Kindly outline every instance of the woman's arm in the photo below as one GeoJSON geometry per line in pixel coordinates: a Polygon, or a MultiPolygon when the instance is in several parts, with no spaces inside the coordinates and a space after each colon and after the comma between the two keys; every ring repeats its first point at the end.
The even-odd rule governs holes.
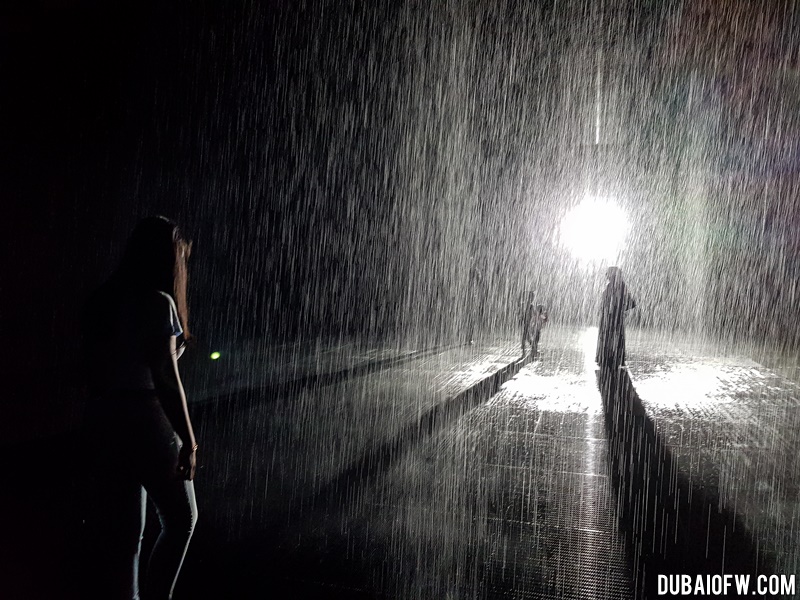
{"type": "Polygon", "coordinates": [[[188,480],[194,477],[196,442],[190,418],[185,394],[178,370],[177,361],[178,353],[175,336],[168,336],[160,339],[152,349],[151,368],[157,393],[167,416],[176,432],[183,442],[180,454],[179,468],[188,480]]]}

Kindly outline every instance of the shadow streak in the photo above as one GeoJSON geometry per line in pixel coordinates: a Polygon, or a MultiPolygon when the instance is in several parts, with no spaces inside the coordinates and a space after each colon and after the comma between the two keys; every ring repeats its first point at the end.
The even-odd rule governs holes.
{"type": "Polygon", "coordinates": [[[182,583],[181,592],[192,598],[216,598],[223,594],[239,598],[258,598],[268,594],[280,594],[297,598],[360,598],[369,599],[390,597],[370,580],[370,574],[386,568],[383,562],[385,554],[381,547],[374,547],[370,553],[356,552],[342,540],[330,538],[322,548],[301,540],[304,523],[312,522],[358,497],[360,490],[374,483],[394,464],[420,443],[456,420],[497,393],[501,385],[532,360],[529,355],[512,363],[428,411],[389,440],[368,450],[319,490],[309,494],[283,498],[283,502],[274,504],[274,511],[270,518],[255,525],[242,540],[219,547],[212,532],[204,531],[193,543],[194,556],[190,558],[187,571],[197,573],[197,577],[189,577],[182,583]],[[202,566],[195,562],[202,553],[215,565],[214,574],[197,572],[202,566]]]}
{"type": "Polygon", "coordinates": [[[432,408],[413,423],[403,429],[392,439],[370,450],[313,496],[312,506],[324,505],[341,497],[346,497],[351,493],[347,489],[372,483],[410,450],[418,444],[455,421],[496,394],[502,385],[518,373],[521,368],[531,362],[532,358],[529,353],[523,358],[509,364],[502,369],[432,408]]]}
{"type": "MultiPolygon", "coordinates": [[[[655,424],[647,414],[626,370],[597,370],[597,378],[604,405],[605,425],[609,443],[609,466],[612,483],[617,497],[618,521],[625,537],[638,598],[654,598],[658,596],[658,575],[688,574],[695,583],[697,575],[738,574],[751,574],[751,592],[757,575],[774,573],[770,567],[772,562],[735,513],[722,506],[718,491],[712,487],[705,487],[680,472],[675,458],[658,432],[655,424]]],[[[700,593],[691,597],[706,597],[700,593]]]]}

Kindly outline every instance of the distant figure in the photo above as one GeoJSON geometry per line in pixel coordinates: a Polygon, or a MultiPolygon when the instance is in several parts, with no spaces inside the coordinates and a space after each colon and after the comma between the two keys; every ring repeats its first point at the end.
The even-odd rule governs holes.
{"type": "Polygon", "coordinates": [[[87,456],[93,476],[93,510],[87,520],[95,560],[91,561],[90,588],[98,588],[95,597],[114,599],[138,599],[139,560],[148,494],[156,506],[162,529],[150,556],[145,583],[147,600],[168,600],[171,596],[198,516],[193,483],[197,446],[176,361],[189,337],[186,305],[187,261],[192,245],[184,240],[177,225],[159,216],[142,220],[133,231],[119,268],[88,300],[83,317],[83,340],[90,394],[85,422],[87,456]]]}
{"type": "Polygon", "coordinates": [[[635,302],[629,293],[623,280],[621,270],[617,267],[609,267],[606,273],[608,282],[602,296],[602,300],[596,356],[596,361],[601,368],[608,369],[617,369],[625,364],[625,328],[624,319],[626,311],[635,307],[635,302]]]}
{"type": "Polygon", "coordinates": [[[483,286],[484,282],[482,271],[477,266],[473,266],[470,270],[469,279],[469,288],[471,295],[471,300],[467,308],[467,315],[466,334],[467,344],[474,345],[476,334],[482,325],[483,311],[482,309],[483,305],[485,291],[483,286]]]}
{"type": "Polygon", "coordinates": [[[540,339],[541,331],[548,319],[548,317],[543,305],[534,303],[535,292],[529,292],[527,302],[523,310],[522,323],[523,327],[522,342],[522,355],[525,356],[526,350],[526,343],[530,343],[531,349],[531,354],[534,355],[538,352],[538,344],[540,339]]]}

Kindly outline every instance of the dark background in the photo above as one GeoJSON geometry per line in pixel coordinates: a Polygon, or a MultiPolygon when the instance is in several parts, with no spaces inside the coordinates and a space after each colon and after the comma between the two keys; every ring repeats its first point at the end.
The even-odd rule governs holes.
{"type": "Polygon", "coordinates": [[[79,381],[76,316],[85,297],[113,269],[131,227],[142,216],[160,212],[178,221],[195,241],[190,298],[200,349],[247,338],[289,339],[353,335],[426,342],[457,338],[471,318],[495,335],[512,328],[521,292],[535,288],[558,321],[577,322],[592,318],[600,271],[579,267],[554,240],[561,217],[588,193],[615,196],[629,213],[633,228],[622,264],[640,303],[640,324],[669,330],[680,328],[792,350],[797,343],[796,311],[800,83],[797,3],[697,2],[582,3],[446,2],[102,2],[67,0],[5,4],[0,22],[0,189],[2,194],[1,359],[6,375],[0,441],[34,438],[75,425],[79,381]],[[593,148],[597,72],[601,73],[602,140],[593,148]]]}

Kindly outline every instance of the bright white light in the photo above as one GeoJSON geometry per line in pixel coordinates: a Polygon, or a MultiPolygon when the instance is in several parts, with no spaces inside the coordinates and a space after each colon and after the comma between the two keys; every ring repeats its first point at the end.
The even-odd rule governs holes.
{"type": "Polygon", "coordinates": [[[610,198],[588,196],[565,216],[560,229],[561,241],[577,259],[583,262],[616,262],[629,228],[627,218],[623,210],[610,198]]]}

